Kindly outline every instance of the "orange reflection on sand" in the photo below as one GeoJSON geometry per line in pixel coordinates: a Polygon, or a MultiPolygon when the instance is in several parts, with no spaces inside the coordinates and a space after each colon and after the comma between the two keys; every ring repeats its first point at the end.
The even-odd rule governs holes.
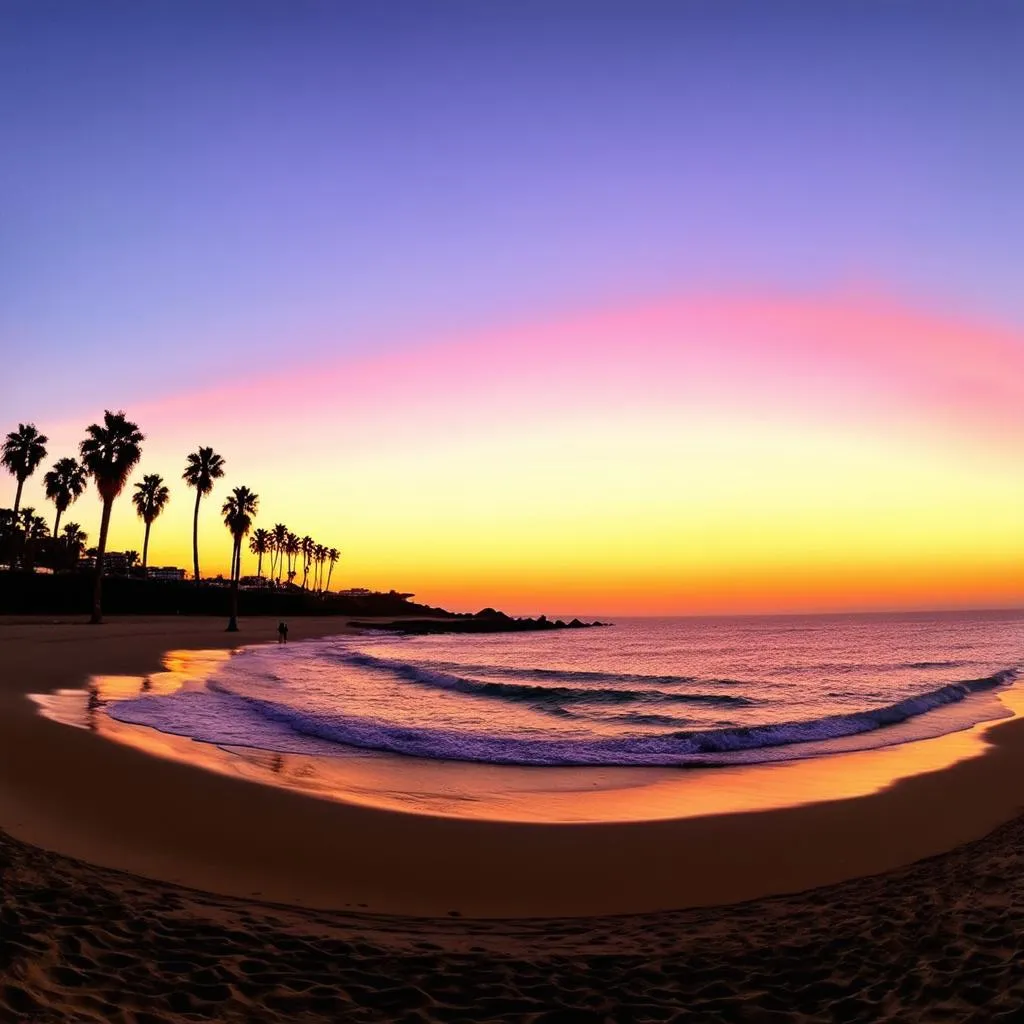
{"type": "MultiPolygon", "coordinates": [[[[199,684],[215,665],[231,655],[224,652],[176,651],[165,656],[166,671],[145,677],[93,676],[86,691],[67,690],[34,699],[48,717],[92,730],[105,737],[157,756],[209,770],[318,797],[411,813],[497,821],[546,822],[616,822],[675,819],[776,809],[872,794],[911,776],[940,771],[966,759],[981,756],[987,748],[986,732],[999,722],[987,721],[960,732],[893,746],[778,763],[703,768],[529,767],[436,761],[357,749],[338,756],[315,757],[246,748],[222,748],[111,719],[102,709],[107,702],[128,699],[142,693],[165,694],[199,684]]],[[[997,694],[1003,717],[1024,712],[1024,690],[1011,688],[997,694]]]]}

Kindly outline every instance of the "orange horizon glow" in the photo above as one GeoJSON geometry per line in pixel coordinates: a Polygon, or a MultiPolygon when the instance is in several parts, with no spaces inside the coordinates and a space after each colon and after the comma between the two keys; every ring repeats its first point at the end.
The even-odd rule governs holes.
{"type": "MultiPolygon", "coordinates": [[[[422,602],[470,611],[490,604],[516,614],[697,614],[1019,606],[1024,603],[1024,480],[1018,454],[1024,441],[1024,340],[1008,331],[904,308],[889,300],[828,296],[817,298],[674,300],[426,343],[325,365],[266,373],[183,394],[127,402],[110,397],[58,424],[36,423],[51,438],[46,463],[26,484],[24,500],[52,522],[53,508],[42,496],[42,473],[58,456],[75,453],[84,425],[108,408],[123,408],[148,436],[136,477],[158,471],[172,489],[171,504],[152,529],[149,564],[191,567],[192,492],[179,480],[187,452],[211,444],[227,460],[227,474],[203,504],[199,547],[204,574],[227,573],[231,542],[218,513],[229,487],[244,483],[261,495],[257,527],[281,523],[343,552],[331,586],[413,591],[422,602]]],[[[132,515],[128,486],[114,508],[109,548],[141,550],[143,525],[132,515]]],[[[100,509],[92,491],[64,515],[96,539],[100,509]]],[[[0,482],[0,505],[13,500],[13,479],[0,482]]],[[[246,553],[242,573],[255,573],[256,558],[246,553]]]]}

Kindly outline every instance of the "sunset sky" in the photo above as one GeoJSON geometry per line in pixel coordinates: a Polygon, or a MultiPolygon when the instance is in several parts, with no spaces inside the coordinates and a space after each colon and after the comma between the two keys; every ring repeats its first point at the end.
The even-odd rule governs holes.
{"type": "MultiPolygon", "coordinates": [[[[172,487],[171,504],[152,529],[150,563],[190,566],[192,497],[180,479],[187,451],[208,443],[226,458],[228,473],[204,507],[200,544],[204,571],[227,572],[231,541],[217,512],[230,486],[244,483],[260,494],[259,526],[283,523],[343,551],[334,583],[411,591],[429,604],[551,614],[623,614],[1019,605],[1024,602],[1024,141],[1024,6],[1014,3],[521,0],[398,2],[81,3],[10,0],[0,5],[0,348],[0,432],[31,421],[50,437],[49,456],[23,496],[52,522],[41,475],[106,409],[124,409],[148,436],[138,474],[160,472],[172,487]]],[[[143,527],[125,494],[114,511],[110,547],[141,549],[143,527]]],[[[100,507],[92,491],[65,514],[97,539],[100,507]]],[[[3,477],[0,506],[13,504],[14,478],[3,477]]]]}

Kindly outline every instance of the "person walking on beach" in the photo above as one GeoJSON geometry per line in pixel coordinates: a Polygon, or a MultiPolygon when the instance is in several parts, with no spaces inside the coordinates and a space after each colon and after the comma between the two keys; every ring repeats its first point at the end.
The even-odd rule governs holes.
{"type": "Polygon", "coordinates": [[[278,627],[279,643],[286,643],[288,638],[288,626],[284,621],[280,621],[278,627]]]}

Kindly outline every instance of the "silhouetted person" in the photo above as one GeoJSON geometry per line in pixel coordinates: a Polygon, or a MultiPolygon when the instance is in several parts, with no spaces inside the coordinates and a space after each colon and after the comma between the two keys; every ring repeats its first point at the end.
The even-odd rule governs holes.
{"type": "Polygon", "coordinates": [[[284,621],[280,621],[278,627],[279,643],[286,643],[288,638],[288,626],[284,621]]]}

